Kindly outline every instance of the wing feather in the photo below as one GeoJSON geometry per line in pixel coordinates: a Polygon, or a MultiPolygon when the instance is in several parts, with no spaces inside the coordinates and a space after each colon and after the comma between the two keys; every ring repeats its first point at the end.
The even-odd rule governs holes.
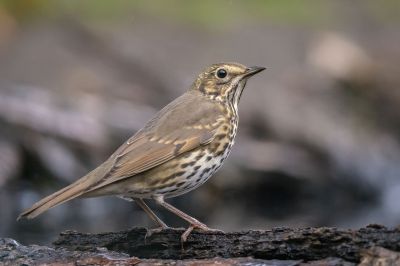
{"type": "MultiPolygon", "coordinates": [[[[177,118],[176,112],[182,113],[179,107],[186,108],[184,104],[175,105],[174,110],[169,110],[167,105],[166,110],[162,110],[156,117],[147,124],[147,126],[132,137],[118,149],[108,160],[113,160],[112,166],[102,179],[97,182],[86,191],[88,193],[119,181],[126,179],[153,168],[199,146],[207,144],[213,140],[220,123],[222,115],[213,103],[210,107],[203,110],[196,109],[192,110],[191,121],[186,121],[181,118],[177,118]],[[162,136],[159,135],[162,131],[162,136]]],[[[197,106],[189,101],[185,101],[192,105],[197,106]]]]}
{"type": "Polygon", "coordinates": [[[196,134],[190,138],[182,140],[178,143],[170,143],[170,144],[146,142],[134,142],[134,145],[129,147],[129,152],[124,151],[123,153],[118,155],[114,165],[104,180],[95,186],[90,188],[89,192],[133,176],[137,174],[148,170],[174,158],[186,152],[212,141],[215,135],[215,130],[212,131],[214,132],[197,130],[196,134]]]}

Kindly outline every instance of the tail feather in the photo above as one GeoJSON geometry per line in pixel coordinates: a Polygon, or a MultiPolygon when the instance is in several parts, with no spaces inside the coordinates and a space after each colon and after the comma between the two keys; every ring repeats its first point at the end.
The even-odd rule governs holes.
{"type": "Polygon", "coordinates": [[[17,220],[19,220],[22,218],[32,219],[51,208],[78,197],[83,194],[86,190],[88,186],[88,176],[86,176],[66,187],[44,198],[36,203],[30,208],[20,214],[17,220]]]}

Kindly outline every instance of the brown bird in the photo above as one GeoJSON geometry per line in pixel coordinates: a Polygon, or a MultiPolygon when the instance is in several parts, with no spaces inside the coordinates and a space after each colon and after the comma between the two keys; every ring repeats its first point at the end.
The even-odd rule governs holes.
{"type": "Polygon", "coordinates": [[[197,78],[189,90],[162,109],[140,130],[115,151],[106,161],[83,177],[70,185],[44,198],[22,213],[18,218],[33,218],[53,207],[75,198],[94,197],[109,195],[113,195],[133,200],[163,229],[169,227],[145,204],[144,199],[152,199],[165,208],[188,222],[190,226],[182,236],[183,242],[194,228],[207,231],[214,230],[209,228],[204,224],[167,203],[163,199],[181,195],[194,189],[205,183],[220,167],[230,152],[238,128],[238,104],[248,78],[266,68],[260,67],[248,67],[235,63],[218,63],[206,68],[197,78]]]}

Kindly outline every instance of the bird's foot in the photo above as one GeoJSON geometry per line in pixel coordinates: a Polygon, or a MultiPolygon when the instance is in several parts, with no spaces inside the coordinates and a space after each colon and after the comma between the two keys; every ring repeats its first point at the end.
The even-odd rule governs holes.
{"type": "Polygon", "coordinates": [[[182,243],[186,242],[188,237],[193,230],[195,229],[199,229],[205,232],[215,232],[224,233],[223,231],[216,229],[209,228],[209,227],[202,223],[198,222],[199,223],[191,224],[190,225],[186,230],[181,236],[181,243],[182,243]]]}

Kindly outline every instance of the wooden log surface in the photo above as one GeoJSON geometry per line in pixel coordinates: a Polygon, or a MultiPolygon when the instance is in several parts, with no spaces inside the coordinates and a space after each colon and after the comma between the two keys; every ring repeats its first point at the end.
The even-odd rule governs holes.
{"type": "Polygon", "coordinates": [[[62,247],[72,250],[91,250],[95,247],[104,247],[112,251],[124,252],[132,256],[143,258],[172,259],[186,259],[190,258],[203,259],[217,257],[228,258],[249,256],[261,259],[309,260],[317,260],[332,257],[336,257],[353,262],[360,262],[361,252],[371,247],[378,246],[395,251],[400,251],[400,230],[387,228],[379,225],[372,225],[358,230],[343,230],[335,228],[305,228],[301,229],[279,228],[261,231],[260,230],[224,233],[220,232],[209,232],[193,231],[186,242],[181,244],[180,237],[184,230],[170,229],[155,233],[145,239],[147,229],[141,228],[136,228],[126,231],[114,233],[92,234],[85,234],[71,231],[63,232],[53,245],[57,247],[62,247]]]}
{"type": "Polygon", "coordinates": [[[311,266],[360,265],[364,266],[375,265],[400,265],[400,230],[387,228],[379,225],[372,225],[358,230],[345,230],[334,228],[304,228],[300,229],[276,228],[269,230],[257,230],[237,232],[208,232],[194,231],[183,245],[180,240],[180,236],[185,229],[170,229],[155,233],[145,238],[147,231],[143,228],[135,228],[126,231],[94,234],[89,234],[72,231],[63,232],[51,247],[33,245],[25,246],[11,239],[0,238],[0,265],[141,265],[248,265],[311,266]]]}

